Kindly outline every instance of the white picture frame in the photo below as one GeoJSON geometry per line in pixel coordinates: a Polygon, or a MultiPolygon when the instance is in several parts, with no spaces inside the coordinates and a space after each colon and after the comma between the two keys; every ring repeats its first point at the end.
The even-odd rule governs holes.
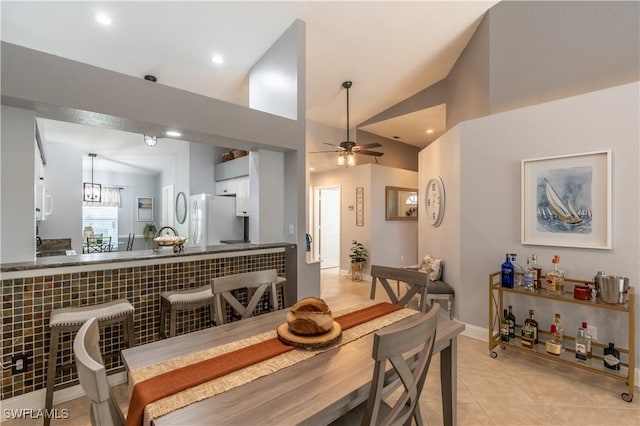
{"type": "Polygon", "coordinates": [[[591,152],[524,160],[521,163],[521,244],[598,249],[611,249],[611,150],[591,152]]]}
{"type": "Polygon", "coordinates": [[[153,197],[145,197],[139,196],[136,201],[137,211],[137,222],[152,222],[154,219],[154,208],[153,197]]]}

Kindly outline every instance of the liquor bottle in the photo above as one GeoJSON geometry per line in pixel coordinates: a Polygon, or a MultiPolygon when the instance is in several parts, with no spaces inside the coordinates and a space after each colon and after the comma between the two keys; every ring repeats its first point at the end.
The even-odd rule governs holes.
{"type": "Polygon", "coordinates": [[[531,308],[529,311],[529,318],[526,319],[523,326],[521,334],[521,343],[523,347],[534,348],[538,341],[538,323],[534,317],[534,312],[531,308]]]}
{"type": "Polygon", "coordinates": [[[587,343],[587,357],[590,358],[592,357],[592,337],[588,330],[587,324],[586,322],[582,322],[582,327],[584,330],[585,336],[587,343]]]}
{"type": "Polygon", "coordinates": [[[614,347],[614,343],[609,343],[609,346],[606,348],[604,348],[604,366],[609,369],[614,370],[620,370],[620,354],[618,350],[614,347]]]}
{"type": "Polygon", "coordinates": [[[585,334],[585,329],[580,328],[576,337],[575,342],[575,355],[577,360],[586,361],[587,359],[587,340],[585,334]]]}
{"type": "Polygon", "coordinates": [[[517,254],[511,252],[510,257],[510,261],[514,268],[514,272],[513,277],[514,287],[523,287],[523,280],[524,270],[522,266],[517,262],[517,254]]]}
{"type": "Polygon", "coordinates": [[[507,316],[507,309],[504,309],[503,316],[501,319],[500,332],[501,337],[501,341],[505,342],[509,342],[509,322],[507,316]]]}
{"type": "Polygon", "coordinates": [[[534,277],[535,272],[532,267],[531,264],[531,258],[527,256],[527,261],[523,276],[523,284],[526,289],[532,290],[535,288],[534,277]]]}
{"type": "Polygon", "coordinates": [[[509,335],[510,339],[515,339],[515,330],[516,318],[512,311],[512,307],[513,306],[509,305],[508,310],[508,315],[507,315],[509,326],[509,335]]]}
{"type": "Polygon", "coordinates": [[[534,285],[536,289],[540,289],[544,286],[542,284],[542,280],[541,276],[542,276],[541,268],[537,263],[537,256],[536,254],[532,254],[531,258],[532,262],[531,266],[534,271],[535,271],[534,278],[534,285]]]}
{"type": "Polygon", "coordinates": [[[562,327],[561,320],[561,315],[558,313],[556,313],[554,319],[554,323],[556,326],[556,338],[559,342],[562,350],[564,332],[564,328],[562,327]]]}
{"type": "Polygon", "coordinates": [[[546,341],[546,349],[548,353],[556,355],[560,355],[562,351],[562,339],[559,335],[557,330],[557,326],[555,323],[551,325],[550,334],[550,339],[546,341]]]}
{"type": "Polygon", "coordinates": [[[503,287],[514,288],[514,268],[510,261],[510,257],[507,252],[505,262],[501,266],[501,278],[503,287]]]}
{"type": "Polygon", "coordinates": [[[560,257],[556,255],[553,259],[552,262],[555,268],[546,273],[546,283],[545,288],[548,294],[563,295],[564,293],[564,274],[559,268],[560,257]]]}

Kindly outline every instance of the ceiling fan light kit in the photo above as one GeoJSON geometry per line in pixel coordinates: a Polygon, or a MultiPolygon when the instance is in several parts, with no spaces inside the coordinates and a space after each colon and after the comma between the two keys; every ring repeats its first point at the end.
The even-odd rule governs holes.
{"type": "MultiPolygon", "coordinates": [[[[342,87],[346,89],[346,116],[347,120],[346,133],[346,140],[337,145],[326,143],[324,143],[338,149],[337,150],[338,154],[337,161],[337,166],[344,166],[346,162],[347,167],[356,165],[355,154],[360,154],[374,156],[377,163],[377,157],[381,157],[385,153],[367,150],[370,148],[375,148],[382,147],[382,145],[378,143],[373,143],[362,145],[358,145],[354,142],[350,141],[349,136],[350,125],[349,124],[349,90],[352,86],[352,81],[346,81],[342,83],[342,87]]],[[[334,150],[330,151],[316,151],[310,153],[337,152],[334,150]]]]}

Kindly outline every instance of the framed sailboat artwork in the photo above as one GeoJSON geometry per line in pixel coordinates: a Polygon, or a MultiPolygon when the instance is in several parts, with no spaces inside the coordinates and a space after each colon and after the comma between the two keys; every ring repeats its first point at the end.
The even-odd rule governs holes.
{"type": "Polygon", "coordinates": [[[577,154],[522,160],[521,165],[521,244],[599,249],[611,249],[611,150],[577,154]]]}

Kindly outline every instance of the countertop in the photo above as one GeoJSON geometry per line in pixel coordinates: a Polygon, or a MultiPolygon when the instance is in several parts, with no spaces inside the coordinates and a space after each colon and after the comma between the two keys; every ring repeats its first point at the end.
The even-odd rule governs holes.
{"type": "Polygon", "coordinates": [[[226,244],[204,247],[185,247],[183,252],[178,253],[174,253],[171,247],[163,248],[156,252],[150,249],[146,250],[120,251],[64,256],[57,256],[41,257],[37,258],[35,262],[30,262],[8,263],[0,265],[0,273],[62,267],[112,263],[142,260],[161,259],[165,258],[193,256],[202,255],[277,248],[295,246],[294,243],[283,243],[254,244],[250,243],[226,244]]]}

